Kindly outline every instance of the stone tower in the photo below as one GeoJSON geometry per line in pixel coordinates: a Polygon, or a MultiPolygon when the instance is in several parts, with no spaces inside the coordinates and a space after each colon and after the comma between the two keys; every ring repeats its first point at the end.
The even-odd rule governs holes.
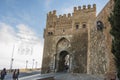
{"type": "Polygon", "coordinates": [[[116,71],[113,58],[114,57],[111,52],[112,37],[111,36],[109,32],[111,28],[108,18],[110,14],[112,11],[114,3],[114,0],[110,0],[105,6],[100,13],[96,16],[96,6],[95,4],[91,6],[91,5],[80,7],[82,6],[76,7],[74,7],[74,10],[72,14],[68,13],[66,16],[66,14],[57,16],[55,9],[53,12],[49,12],[47,15],[47,19],[46,28],[44,31],[44,51],[43,56],[42,73],[55,72],[62,72],[64,71],[76,73],[98,74],[103,74],[116,71]]]}
{"type": "Polygon", "coordinates": [[[96,5],[94,4],[93,6],[89,5],[87,6],[83,5],[83,7],[79,6],[78,7],[74,7],[74,10],[72,14],[69,13],[67,14],[57,16],[56,14],[56,10],[53,11],[48,13],[47,16],[46,28],[44,31],[44,47],[43,60],[42,69],[42,73],[53,72],[62,72],[66,70],[69,72],[83,73],[87,73],[88,57],[88,49],[89,35],[90,29],[94,24],[96,17],[96,5]]]}

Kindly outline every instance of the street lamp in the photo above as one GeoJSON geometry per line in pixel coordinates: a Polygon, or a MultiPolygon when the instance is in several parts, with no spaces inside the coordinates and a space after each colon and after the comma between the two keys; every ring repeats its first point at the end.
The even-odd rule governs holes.
{"type": "Polygon", "coordinates": [[[37,60],[36,62],[36,70],[37,68],[37,60]]]}
{"type": "Polygon", "coordinates": [[[26,62],[26,68],[27,70],[28,61],[27,59],[26,62]]]}
{"type": "Polygon", "coordinates": [[[36,60],[33,59],[32,70],[34,66],[34,61],[36,60]]]}
{"type": "Polygon", "coordinates": [[[10,71],[12,71],[13,64],[14,58],[13,57],[14,53],[15,45],[13,47],[11,59],[10,64],[10,71]]]}
{"type": "Polygon", "coordinates": [[[14,59],[12,58],[11,57],[10,69],[10,71],[12,71],[13,63],[14,59]]]}

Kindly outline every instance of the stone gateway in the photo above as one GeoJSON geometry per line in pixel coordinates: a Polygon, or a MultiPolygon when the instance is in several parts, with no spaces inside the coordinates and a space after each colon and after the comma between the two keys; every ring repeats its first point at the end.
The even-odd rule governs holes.
{"type": "Polygon", "coordinates": [[[108,17],[110,13],[111,11],[112,13],[113,4],[113,0],[110,0],[99,14],[96,17],[96,6],[94,3],[91,7],[91,5],[85,6],[84,4],[83,7],[79,6],[78,7],[74,7],[74,10],[72,14],[69,13],[67,14],[57,16],[56,14],[56,10],[52,11],[47,14],[46,29],[44,29],[44,49],[42,67],[42,73],[59,72],[67,72],[78,73],[97,74],[105,74],[105,73],[110,71],[114,72],[115,70],[113,56],[111,52],[111,37],[109,33],[110,29],[110,25],[108,21],[108,17]]]}

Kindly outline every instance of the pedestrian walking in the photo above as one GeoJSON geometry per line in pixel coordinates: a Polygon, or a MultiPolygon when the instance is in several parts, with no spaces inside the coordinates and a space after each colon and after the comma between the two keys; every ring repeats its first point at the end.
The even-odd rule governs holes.
{"type": "Polygon", "coordinates": [[[6,68],[5,68],[1,71],[1,75],[0,73],[1,77],[0,75],[1,80],[4,80],[6,73],[7,75],[6,68]]]}
{"type": "Polygon", "coordinates": [[[19,73],[19,69],[17,69],[16,76],[17,80],[18,80],[19,73]]]}
{"type": "Polygon", "coordinates": [[[17,79],[16,72],[16,68],[13,72],[13,77],[12,75],[13,80],[16,80],[17,79]]]}
{"type": "Polygon", "coordinates": [[[19,73],[19,69],[15,69],[13,72],[13,80],[18,80],[19,73]]]}

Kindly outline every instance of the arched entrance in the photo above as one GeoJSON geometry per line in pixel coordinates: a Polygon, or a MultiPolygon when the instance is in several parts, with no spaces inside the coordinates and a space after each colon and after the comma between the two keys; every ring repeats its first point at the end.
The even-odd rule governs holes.
{"type": "Polygon", "coordinates": [[[66,51],[62,51],[59,55],[58,68],[58,72],[67,72],[69,69],[69,53],[66,51]]]}
{"type": "Polygon", "coordinates": [[[70,41],[67,39],[63,37],[64,38],[62,38],[57,42],[56,47],[56,53],[57,53],[55,57],[55,71],[60,72],[66,72],[64,71],[68,72],[69,71],[70,61],[70,57],[69,59],[70,55],[69,49],[71,45],[70,46],[70,41]]]}

